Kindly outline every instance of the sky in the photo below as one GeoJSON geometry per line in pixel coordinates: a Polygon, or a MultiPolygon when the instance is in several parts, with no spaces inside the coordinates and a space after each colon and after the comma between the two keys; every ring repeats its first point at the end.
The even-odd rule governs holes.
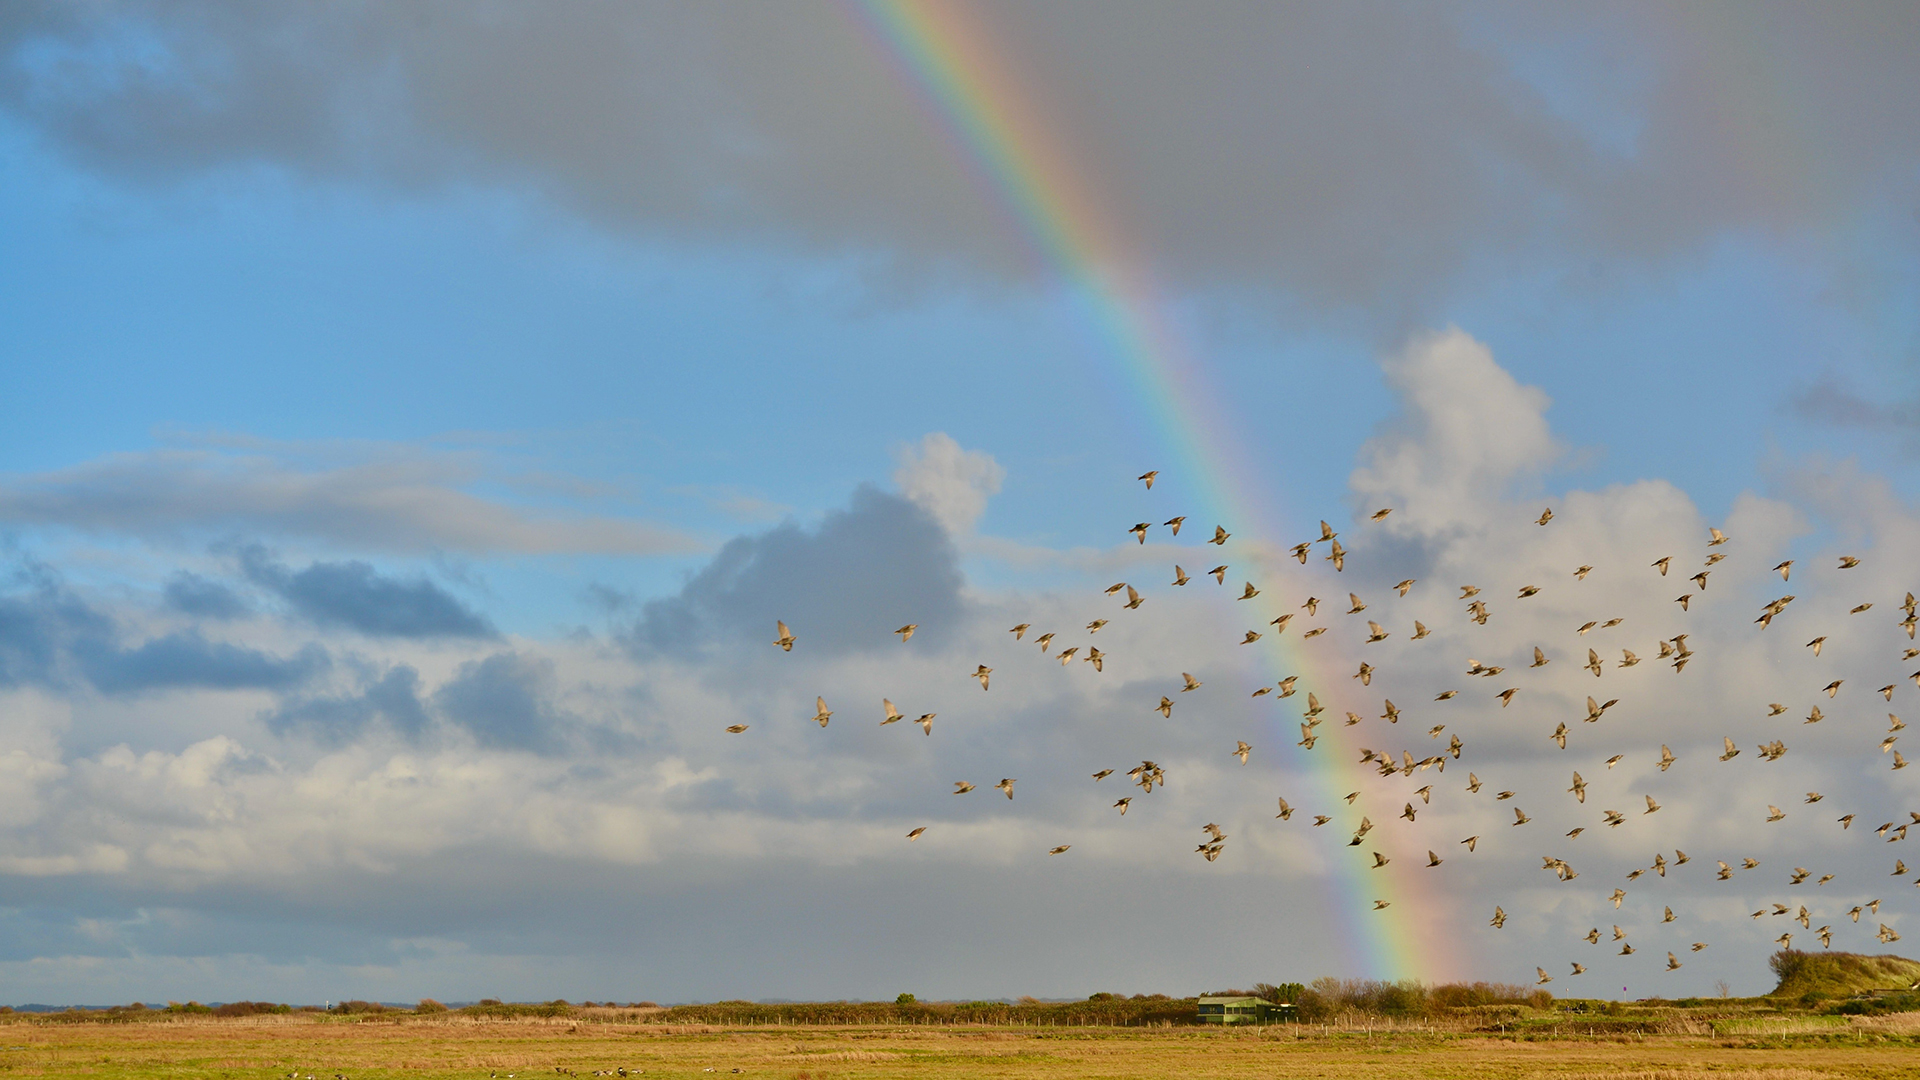
{"type": "Polygon", "coordinates": [[[1536,981],[1572,997],[1763,993],[1775,938],[1831,924],[1835,948],[1878,953],[1877,928],[1914,932],[1920,896],[1873,828],[1920,806],[1880,739],[1915,706],[1899,606],[1920,556],[1920,80],[1920,16],[1899,7],[1290,4],[725,3],[690,4],[8,4],[0,20],[0,980],[14,1004],[186,1000],[966,998],[1172,992],[1338,977],[1536,981]],[[1463,755],[1390,779],[1355,764],[1365,748],[1429,758],[1457,734],[1463,755]],[[1327,521],[1348,552],[1343,568],[1287,555],[1327,521]],[[1306,691],[1326,705],[1315,747],[1297,745],[1306,691]],[[1116,791],[1139,760],[1161,765],[1165,786],[1116,791]],[[1812,908],[1810,926],[1749,913],[1777,902],[1812,908]],[[1213,861],[1192,851],[1210,821],[1230,837],[1213,861]],[[1693,654],[1679,675],[1657,653],[1679,633],[1693,654]],[[1460,586],[1478,585],[1493,618],[1468,621],[1460,586]],[[1765,629],[1751,620],[1788,591],[1799,596],[1765,629]],[[1120,580],[1146,597],[1131,611],[1103,590],[1120,580]],[[1585,697],[1621,702],[1589,727],[1585,697]],[[1249,696],[1295,674],[1299,693],[1249,696]]]}

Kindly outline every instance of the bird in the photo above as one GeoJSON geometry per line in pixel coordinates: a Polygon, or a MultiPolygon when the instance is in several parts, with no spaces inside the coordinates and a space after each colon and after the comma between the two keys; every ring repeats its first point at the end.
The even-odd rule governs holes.
{"type": "Polygon", "coordinates": [[[1658,569],[1662,577],[1667,575],[1672,556],[1667,556],[1653,562],[1651,566],[1658,569]]]}
{"type": "Polygon", "coordinates": [[[1377,869],[1384,867],[1390,863],[1391,859],[1383,855],[1376,851],[1372,853],[1375,861],[1372,868],[1377,869]]]}
{"type": "Polygon", "coordinates": [[[1566,790],[1570,792],[1576,794],[1577,801],[1583,804],[1586,790],[1586,783],[1576,770],[1572,775],[1572,782],[1573,786],[1566,790]]]}
{"type": "Polygon", "coordinates": [[[1849,614],[1856,614],[1863,613],[1869,610],[1873,607],[1873,603],[1867,602],[1856,606],[1849,611],[1849,614]]]}
{"type": "Polygon", "coordinates": [[[1636,951],[1630,943],[1624,943],[1618,955],[1631,955],[1636,951]]]}
{"type": "Polygon", "coordinates": [[[1661,745],[1661,757],[1659,763],[1660,771],[1665,772],[1677,759],[1665,744],[1661,745]]]}
{"type": "Polygon", "coordinates": [[[1443,701],[1451,699],[1458,694],[1458,690],[1449,690],[1441,693],[1434,698],[1435,701],[1443,701]]]}
{"type": "Polygon", "coordinates": [[[1478,793],[1482,785],[1482,783],[1474,773],[1469,772],[1469,784],[1466,790],[1472,793],[1478,793]]]}
{"type": "Polygon", "coordinates": [[[1591,944],[1598,944],[1600,935],[1597,927],[1593,927],[1582,939],[1591,944]]]}
{"type": "Polygon", "coordinates": [[[1576,634],[1583,636],[1588,632],[1595,628],[1598,624],[1598,620],[1590,620],[1577,629],[1576,634]]]}
{"type": "Polygon", "coordinates": [[[1780,563],[1773,568],[1773,571],[1779,573],[1783,581],[1788,580],[1794,560],[1787,560],[1780,563]]]}
{"type": "Polygon", "coordinates": [[[910,842],[916,840],[925,832],[927,827],[924,826],[915,828],[905,835],[910,842]]]}
{"type": "Polygon", "coordinates": [[[1147,489],[1150,490],[1154,481],[1158,474],[1158,470],[1151,470],[1136,478],[1144,483],[1147,489]]]}
{"type": "Polygon", "coordinates": [[[1516,826],[1523,825],[1533,820],[1519,808],[1515,806],[1514,811],[1516,820],[1511,825],[1516,826]]]}
{"type": "Polygon", "coordinates": [[[1070,850],[1071,845],[1061,845],[1050,849],[1047,853],[1050,856],[1061,854],[1070,850]]]}
{"type": "Polygon", "coordinates": [[[1718,760],[1727,761],[1738,755],[1740,751],[1735,745],[1731,738],[1723,736],[1724,749],[1725,751],[1718,760]]]}
{"type": "Polygon", "coordinates": [[[1478,835],[1476,834],[1459,842],[1468,847],[1470,852],[1476,850],[1477,845],[1478,835]]]}
{"type": "Polygon", "coordinates": [[[988,690],[992,669],[983,664],[977,666],[976,670],[971,677],[976,679],[980,684],[983,691],[988,690]]]}
{"type": "Polygon", "coordinates": [[[1231,534],[1226,531],[1223,527],[1216,525],[1214,536],[1207,542],[1223,546],[1231,534]]]}
{"type": "Polygon", "coordinates": [[[1278,797],[1278,807],[1280,812],[1276,816],[1277,819],[1286,820],[1290,820],[1293,809],[1283,797],[1278,797]]]}
{"type": "Polygon", "coordinates": [[[1857,557],[1847,556],[1840,556],[1838,569],[1848,569],[1857,567],[1861,562],[1857,557]]]}
{"type": "Polygon", "coordinates": [[[1184,683],[1181,692],[1191,691],[1199,688],[1202,684],[1202,682],[1189,673],[1181,672],[1184,683]]]}
{"type": "Polygon", "coordinates": [[[1410,640],[1421,640],[1427,637],[1429,633],[1428,629],[1420,620],[1414,620],[1414,632],[1411,636],[1410,640]]]}
{"type": "Polygon", "coordinates": [[[1017,641],[1023,640],[1024,634],[1031,627],[1031,623],[1021,623],[1010,629],[1009,632],[1015,635],[1017,641]]]}
{"type": "Polygon", "coordinates": [[[1618,910],[1621,906],[1626,895],[1626,891],[1617,887],[1609,898],[1618,910]]]}
{"type": "Polygon", "coordinates": [[[1383,508],[1377,511],[1370,516],[1370,521],[1379,521],[1384,520],[1387,516],[1393,512],[1393,508],[1383,508]]]}
{"type": "Polygon", "coordinates": [[[1047,651],[1050,643],[1056,635],[1052,632],[1048,632],[1040,635],[1036,638],[1036,643],[1044,654],[1047,651]]]}
{"type": "Polygon", "coordinates": [[[1495,913],[1489,923],[1489,925],[1495,928],[1503,928],[1507,917],[1502,907],[1496,905],[1495,913]]]}
{"type": "Polygon", "coordinates": [[[1678,960],[1674,953],[1668,952],[1668,961],[1666,967],[1667,971],[1677,970],[1684,965],[1678,960]]]}
{"type": "Polygon", "coordinates": [[[1710,571],[1702,571],[1688,579],[1697,584],[1698,588],[1703,592],[1706,588],[1710,571]]]}
{"type": "Polygon", "coordinates": [[[1643,815],[1651,814],[1661,809],[1661,805],[1656,802],[1651,795],[1644,796],[1646,804],[1646,809],[1643,813],[1643,815]]]}
{"type": "Polygon", "coordinates": [[[883,698],[883,706],[885,710],[885,717],[881,722],[882,727],[899,721],[904,718],[891,701],[883,698]]]}
{"type": "Polygon", "coordinates": [[[1292,696],[1295,692],[1295,686],[1298,676],[1289,676],[1279,681],[1277,685],[1279,690],[1279,697],[1285,697],[1292,696]]]}
{"type": "Polygon", "coordinates": [[[1693,594],[1687,593],[1675,598],[1674,602],[1680,605],[1684,611],[1690,610],[1690,601],[1693,594]]]}
{"type": "Polygon", "coordinates": [[[1503,709],[1509,705],[1514,695],[1517,694],[1518,688],[1509,688],[1496,695],[1501,700],[1503,709]]]}
{"type": "Polygon", "coordinates": [[[1617,763],[1623,759],[1624,755],[1617,754],[1607,759],[1605,763],[1607,768],[1611,770],[1617,763]]]}
{"type": "Polygon", "coordinates": [[[1224,575],[1228,568],[1228,564],[1221,564],[1206,572],[1216,577],[1217,584],[1224,584],[1224,575]]]}
{"type": "Polygon", "coordinates": [[[749,725],[741,724],[735,724],[725,728],[726,732],[734,734],[745,732],[749,727],[749,725]]]}
{"type": "Polygon", "coordinates": [[[1117,582],[1104,590],[1104,594],[1110,596],[1114,595],[1126,587],[1127,582],[1117,582]]]}
{"type": "Polygon", "coordinates": [[[1590,648],[1589,651],[1588,663],[1583,666],[1597,678],[1603,674],[1603,667],[1596,651],[1590,648]]]}
{"type": "Polygon", "coordinates": [[[953,794],[964,794],[970,792],[975,789],[975,785],[965,781],[956,781],[953,794]]]}
{"type": "Polygon", "coordinates": [[[1551,662],[1540,647],[1535,646],[1533,650],[1534,656],[1533,662],[1528,666],[1536,668],[1542,667],[1551,662]]]}
{"type": "Polygon", "coordinates": [[[906,624],[899,628],[893,632],[901,637],[903,644],[910,639],[917,628],[919,624],[906,624]]]}
{"type": "Polygon", "coordinates": [[[1769,813],[1766,821],[1770,823],[1784,819],[1785,813],[1777,807],[1769,804],[1768,809],[1769,813]]]}
{"type": "Polygon", "coordinates": [[[1521,588],[1517,594],[1517,598],[1527,598],[1538,594],[1540,590],[1538,586],[1529,585],[1521,588]]]}
{"type": "Polygon", "coordinates": [[[1383,910],[1391,906],[1391,901],[1377,899],[1373,901],[1374,905],[1374,910],[1383,910]]]}
{"type": "Polygon", "coordinates": [[[1583,565],[1575,569],[1573,575],[1579,580],[1583,580],[1594,568],[1590,565],[1583,565]]]}
{"type": "Polygon", "coordinates": [[[1399,596],[1404,598],[1409,592],[1417,580],[1412,578],[1407,578],[1397,583],[1393,587],[1397,592],[1399,596]]]}
{"type": "Polygon", "coordinates": [[[993,788],[1003,791],[1008,800],[1012,800],[1013,796],[1013,788],[1017,780],[1004,778],[993,788]]]}
{"type": "Polygon", "coordinates": [[[1547,974],[1544,968],[1536,968],[1538,976],[1537,985],[1543,985],[1553,981],[1553,977],[1547,974]]]}
{"type": "Polygon", "coordinates": [[[1821,721],[1824,717],[1819,707],[1816,705],[1811,708],[1809,716],[1802,722],[1808,724],[1817,723],[1821,721]]]}
{"type": "Polygon", "coordinates": [[[1112,806],[1119,809],[1121,816],[1124,816],[1131,801],[1131,797],[1123,797],[1112,806]]]}
{"type": "Polygon", "coordinates": [[[931,732],[932,721],[936,718],[937,713],[926,713],[917,718],[915,722],[922,726],[923,730],[926,735],[930,736],[931,732]]]}
{"type": "Polygon", "coordinates": [[[1247,630],[1241,644],[1250,644],[1259,640],[1263,636],[1259,631],[1247,630]]]}
{"type": "Polygon", "coordinates": [[[1543,510],[1542,514],[1534,523],[1543,527],[1550,522],[1554,516],[1551,507],[1543,510]]]}
{"type": "Polygon", "coordinates": [[[1181,566],[1176,564],[1175,568],[1176,574],[1176,578],[1171,584],[1178,586],[1184,586],[1190,579],[1181,566]]]}
{"type": "Polygon", "coordinates": [[[1132,610],[1138,608],[1144,601],[1143,596],[1133,586],[1129,585],[1125,588],[1128,596],[1128,602],[1124,605],[1126,609],[1132,610]]]}
{"type": "Polygon", "coordinates": [[[794,636],[784,622],[777,620],[777,636],[774,643],[785,651],[790,652],[795,642],[794,636]]]}
{"type": "Polygon", "coordinates": [[[1132,528],[1128,530],[1129,534],[1136,535],[1139,544],[1144,545],[1147,533],[1151,526],[1150,523],[1144,522],[1134,524],[1132,528]]]}
{"type": "Polygon", "coordinates": [[[1250,582],[1245,582],[1243,593],[1236,599],[1243,600],[1252,599],[1260,594],[1260,590],[1250,582]]]}
{"type": "Polygon", "coordinates": [[[1779,703],[1769,703],[1769,709],[1768,716],[1774,716],[1784,714],[1787,710],[1787,706],[1779,703]]]}
{"type": "Polygon", "coordinates": [[[1177,516],[1168,520],[1164,525],[1170,529],[1173,535],[1177,536],[1186,519],[1185,516],[1177,516]]]}
{"type": "Polygon", "coordinates": [[[823,697],[816,697],[816,714],[812,718],[823,728],[827,726],[832,713],[827,707],[823,697]]]}
{"type": "Polygon", "coordinates": [[[1826,637],[1824,635],[1813,639],[1806,644],[1806,647],[1811,648],[1816,656],[1820,656],[1826,637]]]}
{"type": "Polygon", "coordinates": [[[1112,774],[1115,770],[1108,768],[1091,774],[1093,780],[1097,782],[1112,774]]]}
{"type": "Polygon", "coordinates": [[[1720,530],[1716,528],[1710,528],[1711,539],[1708,546],[1718,546],[1727,542],[1729,538],[1720,530]]]}
{"type": "Polygon", "coordinates": [[[1237,749],[1233,752],[1231,756],[1237,756],[1240,760],[1242,765],[1246,764],[1248,758],[1252,747],[1247,743],[1243,741],[1237,741],[1237,749]]]}
{"type": "Polygon", "coordinates": [[[1096,633],[1107,624],[1109,620],[1103,619],[1096,619],[1086,625],[1085,629],[1091,634],[1096,633]]]}

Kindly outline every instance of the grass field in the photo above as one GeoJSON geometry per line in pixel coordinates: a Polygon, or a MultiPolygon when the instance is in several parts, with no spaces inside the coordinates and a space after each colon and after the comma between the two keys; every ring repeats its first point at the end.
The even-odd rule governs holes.
{"type": "Polygon", "coordinates": [[[1787,1016],[1702,1024],[1701,1034],[1587,1035],[1572,1021],[1519,1038],[1479,1033],[1289,1026],[1259,1029],[937,1026],[731,1027],[556,1018],[481,1020],[456,1016],[377,1019],[306,1015],[222,1019],[195,1017],[108,1023],[13,1017],[0,1024],[0,1077],[274,1078],[376,1080],[392,1077],[526,1078],[627,1073],[646,1077],[695,1078],[740,1074],[786,1080],[857,1080],[898,1077],[1164,1078],[1168,1077],[1489,1078],[1571,1077],[1742,1080],[1802,1080],[1830,1077],[1920,1077],[1920,1013],[1875,1017],[1787,1016]]]}

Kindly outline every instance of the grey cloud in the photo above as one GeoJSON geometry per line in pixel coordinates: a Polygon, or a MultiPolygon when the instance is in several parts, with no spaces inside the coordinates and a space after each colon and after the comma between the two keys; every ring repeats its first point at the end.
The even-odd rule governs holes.
{"type": "Polygon", "coordinates": [[[254,649],[208,640],[197,631],[189,630],[151,639],[131,649],[117,649],[92,640],[80,643],[74,650],[82,670],[96,687],[106,693],[123,694],[173,688],[252,689],[284,690],[297,686],[331,664],[326,649],[310,644],[289,657],[277,657],[254,649]]]}
{"type": "Polygon", "coordinates": [[[961,612],[961,577],[955,545],[927,510],[907,500],[864,486],[856,490],[847,509],[829,513],[815,532],[790,523],[761,534],[733,539],[675,597],[649,602],[626,638],[637,650],[687,656],[713,641],[770,638],[776,619],[788,621],[808,649],[831,653],[886,645],[892,629],[906,623],[920,623],[922,640],[936,646],[950,634],[961,612]]]}
{"type": "Polygon", "coordinates": [[[0,596],[0,685],[45,684],[61,681],[65,650],[79,640],[105,641],[113,632],[113,622],[62,586],[54,575],[44,568],[30,565],[19,570],[19,578],[30,587],[21,594],[0,596]]]}
{"type": "Polygon", "coordinates": [[[545,752],[558,748],[561,730],[570,719],[550,702],[556,681],[552,660],[511,652],[505,652],[462,664],[453,677],[435,692],[433,702],[450,721],[468,730],[484,746],[545,752]]]}
{"type": "Polygon", "coordinates": [[[168,579],[163,592],[164,601],[169,608],[185,615],[218,620],[238,618],[250,613],[251,609],[237,592],[224,584],[187,571],[178,571],[168,579]]]}
{"type": "Polygon", "coordinates": [[[497,633],[487,620],[425,577],[403,580],[382,576],[369,564],[357,561],[312,563],[297,572],[275,562],[260,548],[247,548],[240,553],[243,569],[254,582],[274,591],[301,616],[323,626],[344,627],[370,636],[416,638],[441,637],[487,638],[497,633]]]}
{"type": "MultiPolygon", "coordinates": [[[[1199,7],[1133,3],[1025,5],[991,2],[963,6],[964,17],[985,27],[1020,110],[1099,183],[1100,207],[1078,192],[1075,211],[1126,223],[1164,271],[1192,283],[1255,282],[1355,305],[1433,296],[1477,255],[1537,259],[1542,240],[1581,244],[1587,255],[1670,253],[1726,227],[1805,228],[1911,171],[1920,142],[1906,116],[1920,88],[1914,54],[1920,18],[1912,8],[1694,5],[1684,14],[1653,6],[1620,9],[1227,3],[1199,7]],[[1792,152],[1809,176],[1756,183],[1755,154],[1792,152]],[[1753,88],[1793,98],[1791,110],[1753,88]]],[[[9,45],[0,103],[81,160],[120,174],[154,179],[265,160],[320,176],[363,176],[402,186],[481,181],[531,186],[594,218],[661,237],[761,241],[1018,276],[1032,265],[1024,242],[873,41],[881,35],[835,4],[517,6],[326,4],[19,7],[0,44],[9,45]]]]}
{"type": "Polygon", "coordinates": [[[265,718],[269,728],[280,734],[299,732],[329,743],[345,742],[363,733],[372,723],[383,722],[403,736],[418,737],[430,722],[420,698],[420,675],[411,665],[400,664],[351,695],[310,697],[284,703],[265,718]]]}
{"type": "Polygon", "coordinates": [[[640,554],[690,550],[692,545],[679,535],[638,523],[602,517],[538,515],[465,493],[459,488],[484,478],[475,464],[449,458],[393,455],[353,464],[306,468],[272,455],[175,449],[133,454],[117,454],[72,467],[39,474],[0,476],[0,522],[165,540],[234,533],[305,538],[364,550],[534,554],[565,552],[640,554]]]}
{"type": "Polygon", "coordinates": [[[1920,406],[1910,402],[1878,402],[1865,399],[1843,386],[1824,381],[1799,393],[1790,402],[1792,410],[1803,418],[1843,427],[1913,432],[1920,429],[1920,406]]]}

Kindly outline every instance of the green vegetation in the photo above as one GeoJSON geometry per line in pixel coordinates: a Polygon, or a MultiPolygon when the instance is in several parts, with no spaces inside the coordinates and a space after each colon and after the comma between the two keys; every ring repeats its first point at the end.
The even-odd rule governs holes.
{"type": "Polygon", "coordinates": [[[1799,1000],[1806,1005],[1878,991],[1908,991],[1920,986],[1920,962],[1892,955],[1871,956],[1839,952],[1810,953],[1798,950],[1783,950],[1771,957],[1770,966],[1780,981],[1769,997],[1799,1000]]]}

